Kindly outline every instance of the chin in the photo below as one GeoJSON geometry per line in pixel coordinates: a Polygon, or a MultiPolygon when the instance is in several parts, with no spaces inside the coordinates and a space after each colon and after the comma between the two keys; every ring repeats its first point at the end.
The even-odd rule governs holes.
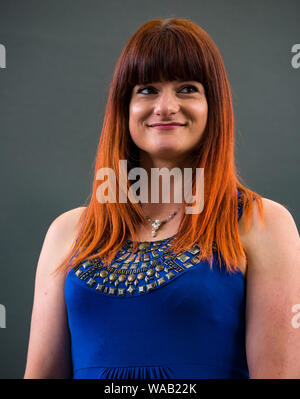
{"type": "Polygon", "coordinates": [[[175,148],[170,146],[167,146],[156,149],[148,153],[153,157],[159,158],[163,159],[164,158],[167,160],[173,159],[181,155],[182,155],[182,151],[181,151],[177,148],[175,148]]]}

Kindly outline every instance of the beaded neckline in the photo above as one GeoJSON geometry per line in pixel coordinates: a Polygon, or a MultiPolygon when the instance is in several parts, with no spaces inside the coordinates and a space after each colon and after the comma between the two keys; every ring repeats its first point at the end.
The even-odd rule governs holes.
{"type": "Polygon", "coordinates": [[[195,245],[191,248],[179,254],[172,253],[170,241],[176,236],[176,234],[165,239],[153,241],[142,241],[138,242],[138,250],[133,253],[133,241],[127,240],[110,264],[106,264],[101,257],[85,261],[73,269],[75,276],[84,282],[93,289],[108,296],[123,297],[139,296],[143,294],[147,294],[156,288],[166,284],[180,275],[200,262],[200,249],[198,245],[195,245]]]}

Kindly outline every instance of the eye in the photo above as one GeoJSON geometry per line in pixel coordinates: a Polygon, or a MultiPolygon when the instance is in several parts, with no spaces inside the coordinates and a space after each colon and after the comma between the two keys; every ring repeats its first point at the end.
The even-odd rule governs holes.
{"type": "Polygon", "coordinates": [[[153,90],[154,89],[155,90],[153,87],[149,86],[145,87],[144,87],[137,90],[137,93],[142,93],[142,91],[147,90],[153,90]]]}
{"type": "MultiPolygon", "coordinates": [[[[149,91],[154,90],[155,92],[155,89],[151,86],[148,86],[141,88],[137,90],[137,93],[141,93],[145,90],[151,90],[149,91]]],[[[192,89],[197,92],[198,90],[195,86],[191,85],[186,85],[188,86],[184,86],[181,90],[182,91],[184,89],[189,88],[187,89],[192,89]]],[[[190,93],[189,91],[188,94],[190,93]]]]}
{"type": "Polygon", "coordinates": [[[189,89],[191,88],[195,90],[195,91],[199,91],[198,90],[195,86],[191,85],[187,85],[189,86],[184,86],[182,89],[182,90],[186,88],[190,88],[189,89]]]}

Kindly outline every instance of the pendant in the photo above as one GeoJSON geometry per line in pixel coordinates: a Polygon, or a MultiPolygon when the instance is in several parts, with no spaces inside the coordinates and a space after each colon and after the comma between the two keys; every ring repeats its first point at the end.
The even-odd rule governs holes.
{"type": "Polygon", "coordinates": [[[156,221],[152,222],[152,236],[155,237],[156,235],[157,230],[161,227],[162,223],[158,220],[154,220],[156,221]]]}

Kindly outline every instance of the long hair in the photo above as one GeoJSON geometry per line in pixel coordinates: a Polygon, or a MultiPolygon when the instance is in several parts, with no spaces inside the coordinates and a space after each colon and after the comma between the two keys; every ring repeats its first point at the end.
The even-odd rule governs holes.
{"type": "MultiPolygon", "coordinates": [[[[223,260],[227,270],[231,272],[235,271],[241,258],[244,254],[238,231],[238,191],[243,205],[243,211],[248,229],[253,206],[253,199],[257,202],[261,220],[263,220],[263,210],[262,197],[242,184],[237,172],[234,159],[234,119],[230,87],[221,55],[214,42],[204,30],[190,20],[178,18],[152,19],[142,25],[132,36],[123,50],[116,65],[110,88],[96,157],[92,191],[89,202],[81,215],[77,224],[81,229],[66,259],[56,270],[57,272],[74,267],[84,260],[100,257],[111,262],[130,233],[133,241],[138,241],[135,232],[137,224],[147,224],[139,204],[131,201],[124,203],[119,201],[102,203],[97,200],[98,170],[104,168],[110,168],[115,172],[117,192],[121,184],[119,176],[119,160],[128,160],[128,170],[138,166],[138,149],[131,138],[129,131],[129,105],[133,86],[151,82],[180,80],[185,81],[200,81],[204,87],[208,104],[208,114],[206,128],[198,146],[195,150],[193,170],[204,168],[205,176],[204,209],[200,214],[182,214],[177,234],[171,243],[173,252],[177,254],[197,243],[200,247],[200,259],[208,259],[212,265],[213,248],[217,248],[219,260],[223,260]]],[[[193,174],[193,189],[195,186],[195,179],[193,174]]],[[[128,181],[127,188],[131,188],[128,181]]]]}

